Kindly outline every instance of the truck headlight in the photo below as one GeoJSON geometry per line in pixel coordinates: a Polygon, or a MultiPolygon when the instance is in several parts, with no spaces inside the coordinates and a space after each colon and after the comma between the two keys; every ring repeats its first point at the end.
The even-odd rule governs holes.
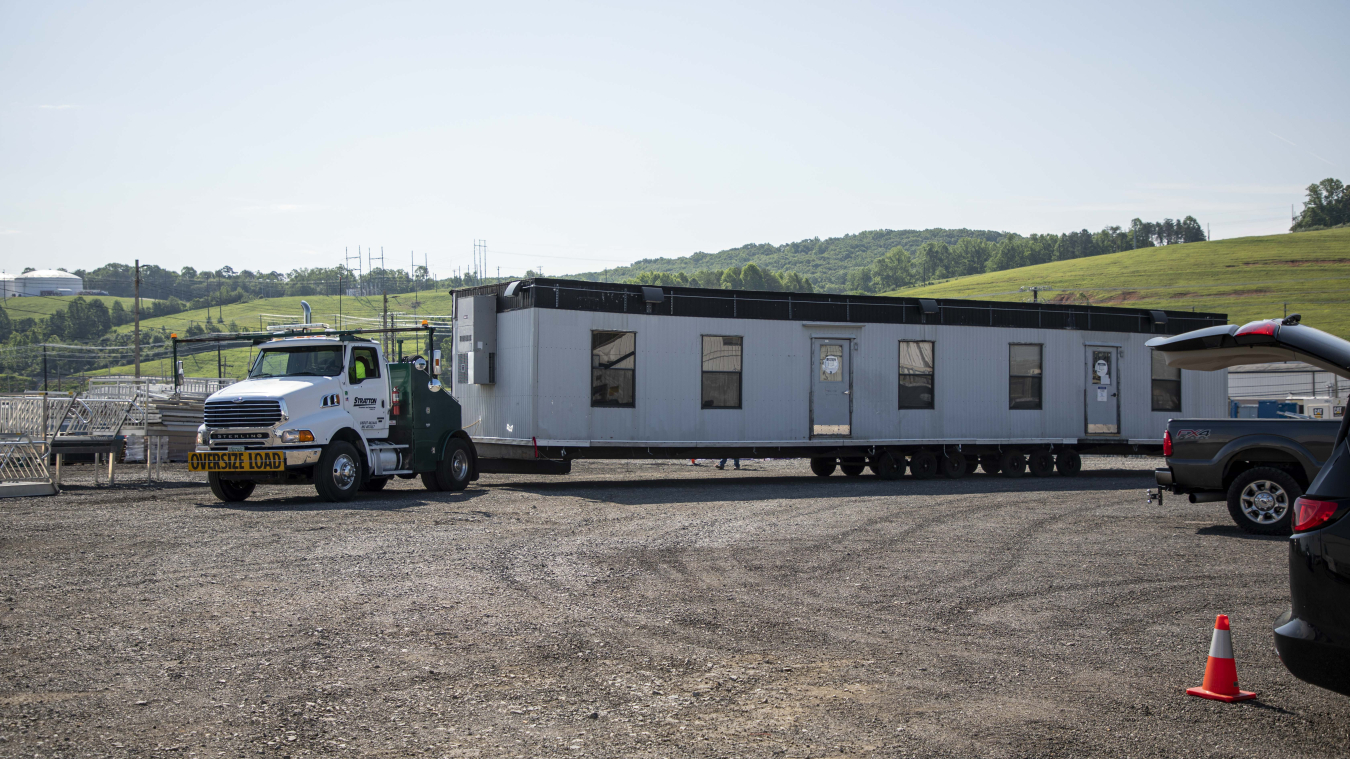
{"type": "Polygon", "coordinates": [[[281,433],[281,443],[302,443],[314,441],[314,437],[311,431],[307,430],[286,430],[281,433]]]}
{"type": "Polygon", "coordinates": [[[207,445],[209,442],[209,434],[204,426],[199,429],[197,435],[197,443],[200,445],[207,445]]]}

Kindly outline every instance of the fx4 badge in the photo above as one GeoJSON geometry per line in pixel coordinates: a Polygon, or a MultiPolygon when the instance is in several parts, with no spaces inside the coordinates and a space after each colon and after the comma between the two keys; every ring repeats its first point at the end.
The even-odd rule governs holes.
{"type": "Polygon", "coordinates": [[[1210,436],[1211,430],[1205,429],[1201,430],[1193,429],[1183,429],[1177,431],[1175,439],[1178,441],[1189,440],[1205,440],[1210,436]]]}

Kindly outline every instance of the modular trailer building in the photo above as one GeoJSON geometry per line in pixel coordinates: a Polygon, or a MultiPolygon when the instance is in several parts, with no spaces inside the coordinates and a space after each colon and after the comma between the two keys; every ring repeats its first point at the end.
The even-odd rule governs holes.
{"type": "Polygon", "coordinates": [[[838,462],[849,475],[870,464],[877,473],[958,476],[976,464],[1016,476],[1028,466],[1043,475],[1060,459],[1062,473],[1076,472],[1079,453],[1157,453],[1169,417],[1222,417],[1227,411],[1225,374],[1171,370],[1143,344],[1151,337],[1227,323],[1223,314],[1070,305],[657,287],[539,278],[455,291],[451,381],[484,471],[567,471],[575,458],[811,458],[817,473],[829,474],[838,462]]]}

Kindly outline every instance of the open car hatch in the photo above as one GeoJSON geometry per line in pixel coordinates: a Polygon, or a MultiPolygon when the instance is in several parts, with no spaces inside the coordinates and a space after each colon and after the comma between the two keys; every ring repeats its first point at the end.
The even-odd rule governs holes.
{"type": "Polygon", "coordinates": [[[1206,328],[1170,337],[1159,337],[1148,341],[1146,345],[1162,353],[1168,366],[1189,370],[1212,371],[1240,365],[1299,360],[1343,377],[1350,378],[1350,342],[1300,323],[1300,316],[1295,314],[1282,319],[1255,321],[1241,326],[1229,325],[1206,328]]]}

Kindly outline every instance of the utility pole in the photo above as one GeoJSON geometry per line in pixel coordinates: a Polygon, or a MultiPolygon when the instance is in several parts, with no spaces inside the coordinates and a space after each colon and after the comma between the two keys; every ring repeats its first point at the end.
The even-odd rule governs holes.
{"type": "Polygon", "coordinates": [[[140,295],[139,293],[141,281],[140,274],[139,259],[136,259],[135,264],[134,295],[134,356],[135,378],[139,379],[141,375],[140,362],[140,295]]]}
{"type": "Polygon", "coordinates": [[[217,353],[218,375],[218,379],[223,377],[222,366],[222,362],[221,347],[219,342],[217,342],[217,353]]]}
{"type": "MultiPolygon", "coordinates": [[[[387,329],[388,327],[388,304],[387,291],[382,291],[383,299],[383,305],[382,328],[387,329]]],[[[384,345],[384,351],[387,357],[388,353],[389,334],[385,333],[382,337],[384,345]]]]}
{"type": "Polygon", "coordinates": [[[48,391],[48,374],[47,351],[47,347],[44,343],[43,348],[43,389],[44,393],[48,391]]]}
{"type": "Polygon", "coordinates": [[[339,330],[342,328],[342,307],[343,285],[343,274],[340,270],[339,279],[339,317],[337,326],[339,330]]]}

